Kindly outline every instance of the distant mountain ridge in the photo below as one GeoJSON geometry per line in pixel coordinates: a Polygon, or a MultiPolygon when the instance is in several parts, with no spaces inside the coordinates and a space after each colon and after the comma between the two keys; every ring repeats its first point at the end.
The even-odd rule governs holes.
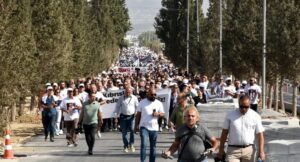
{"type": "Polygon", "coordinates": [[[128,34],[137,35],[138,35],[145,31],[154,30],[153,23],[154,25],[154,17],[158,14],[159,10],[161,7],[161,0],[127,0],[126,3],[127,7],[129,10],[130,19],[133,28],[132,31],[128,32],[128,34]]]}
{"type": "MultiPolygon", "coordinates": [[[[132,24],[133,29],[127,33],[133,35],[138,35],[146,31],[154,31],[154,27],[153,26],[154,22],[154,18],[158,13],[161,7],[161,0],[126,0],[126,4],[129,11],[130,20],[132,24]]],[[[209,0],[203,0],[203,8],[205,15],[209,4],[209,0]]]]}

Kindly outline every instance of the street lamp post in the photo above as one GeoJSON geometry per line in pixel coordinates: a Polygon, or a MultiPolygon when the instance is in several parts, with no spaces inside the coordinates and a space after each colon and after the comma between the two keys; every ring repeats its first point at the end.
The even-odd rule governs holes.
{"type": "Polygon", "coordinates": [[[197,14],[196,12],[197,20],[197,41],[199,44],[199,31],[200,33],[199,28],[199,2],[198,1],[200,0],[196,0],[196,10],[197,14]]]}
{"type": "Polygon", "coordinates": [[[262,63],[262,68],[263,66],[262,71],[262,108],[265,109],[266,107],[266,0],[263,0],[263,46],[262,63]]]}
{"type": "Polygon", "coordinates": [[[219,51],[220,49],[219,54],[220,59],[219,61],[219,65],[220,75],[222,78],[223,68],[222,70],[223,65],[221,64],[223,64],[222,59],[223,55],[222,57],[222,28],[223,24],[222,19],[222,0],[219,0],[219,10],[220,14],[219,12],[220,18],[220,28],[219,26],[220,30],[219,28],[220,32],[220,38],[219,51]]]}
{"type": "Polygon", "coordinates": [[[187,43],[187,49],[186,53],[187,61],[187,65],[186,66],[188,67],[186,67],[188,74],[189,72],[189,0],[187,0],[187,41],[186,39],[187,43]]]}

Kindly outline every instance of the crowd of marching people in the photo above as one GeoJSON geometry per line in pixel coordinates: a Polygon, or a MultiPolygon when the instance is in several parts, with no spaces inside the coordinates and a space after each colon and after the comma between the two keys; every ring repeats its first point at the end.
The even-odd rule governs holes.
{"type": "MultiPolygon", "coordinates": [[[[134,141],[135,132],[140,132],[141,140],[141,145],[140,160],[144,162],[146,158],[146,150],[148,137],[150,141],[150,162],[155,162],[155,149],[158,131],[169,130],[176,133],[175,141],[169,150],[167,150],[165,156],[169,156],[175,152],[178,148],[181,148],[181,162],[189,162],[191,158],[205,160],[205,158],[197,154],[193,149],[204,153],[204,147],[184,146],[189,140],[197,142],[197,138],[207,138],[211,141],[214,151],[217,147],[217,143],[216,138],[211,135],[207,129],[201,126],[197,127],[197,122],[199,119],[199,113],[195,107],[200,104],[206,104],[212,98],[239,98],[243,96],[247,96],[247,98],[242,98],[243,107],[250,108],[257,113],[261,90],[255,78],[250,78],[248,81],[235,79],[231,77],[224,78],[220,77],[215,77],[209,78],[205,75],[193,75],[188,73],[169,64],[162,63],[161,63],[158,58],[149,60],[148,64],[152,64],[149,68],[147,73],[143,74],[138,71],[132,74],[120,73],[112,70],[104,71],[97,76],[93,76],[86,78],[78,78],[77,80],[63,81],[59,83],[47,83],[43,94],[41,95],[39,108],[42,114],[42,122],[44,127],[45,141],[55,142],[55,137],[66,133],[67,147],[77,147],[78,135],[83,132],[79,129],[83,127],[88,148],[88,154],[92,155],[96,134],[100,138],[102,132],[113,131],[121,131],[123,143],[124,152],[135,152],[134,141]],[[116,110],[116,117],[103,119],[101,106],[106,104],[107,99],[103,94],[105,91],[124,90],[124,95],[119,98],[116,110]],[[157,91],[168,88],[171,92],[171,96],[168,117],[165,116],[163,106],[160,101],[156,99],[157,91]],[[196,126],[195,131],[204,132],[204,136],[194,137],[186,136],[182,135],[196,126]],[[129,131],[129,140],[127,135],[129,131]],[[191,152],[192,156],[188,156],[191,152]]],[[[248,145],[254,145],[250,138],[246,144],[241,141],[231,143],[232,146],[242,149],[248,145]]],[[[233,136],[229,121],[224,129],[226,135],[233,136]]],[[[124,57],[130,61],[128,51],[134,52],[135,49],[126,49],[128,50],[124,57]]],[[[253,129],[258,130],[260,134],[263,130],[258,122],[258,129],[254,124],[253,129]]],[[[251,117],[259,118],[259,116],[251,114],[251,117]]],[[[225,155],[221,151],[220,155],[225,155]]],[[[258,154],[264,158],[262,154],[258,154]]]]}
{"type": "Polygon", "coordinates": [[[158,55],[152,51],[145,47],[141,47],[131,46],[133,47],[123,48],[122,50],[122,54],[117,62],[117,65],[120,67],[145,67],[153,60],[157,59],[158,57],[158,55]]]}

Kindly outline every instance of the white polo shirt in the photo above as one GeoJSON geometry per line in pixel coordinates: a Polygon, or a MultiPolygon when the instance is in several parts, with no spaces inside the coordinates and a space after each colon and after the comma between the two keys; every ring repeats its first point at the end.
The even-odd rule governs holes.
{"type": "Polygon", "coordinates": [[[229,139],[228,144],[231,145],[245,145],[254,144],[255,136],[255,135],[264,131],[264,129],[262,125],[261,118],[258,113],[249,108],[246,114],[242,115],[239,109],[236,109],[231,111],[226,115],[225,120],[223,125],[223,129],[225,129],[229,130],[229,139]]]}
{"type": "Polygon", "coordinates": [[[154,117],[152,116],[154,108],[157,111],[155,112],[164,113],[163,105],[162,104],[159,100],[155,99],[156,100],[152,102],[146,98],[139,103],[137,110],[137,112],[141,112],[141,116],[140,123],[139,127],[144,127],[149,130],[152,131],[158,131],[159,129],[158,121],[158,117],[154,117]]]}

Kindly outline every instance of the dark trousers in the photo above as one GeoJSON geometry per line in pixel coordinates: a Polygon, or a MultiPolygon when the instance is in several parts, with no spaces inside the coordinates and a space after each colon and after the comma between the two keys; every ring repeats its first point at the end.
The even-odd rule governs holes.
{"type": "Polygon", "coordinates": [[[102,133],[103,132],[108,131],[111,129],[112,129],[112,118],[106,118],[108,119],[103,119],[103,124],[101,128],[102,133]]]}
{"type": "Polygon", "coordinates": [[[95,135],[97,127],[97,124],[85,125],[84,123],[83,125],[85,136],[86,142],[88,146],[88,151],[93,151],[93,149],[95,141],[95,135]]]}
{"type": "Polygon", "coordinates": [[[57,115],[56,109],[52,108],[50,109],[44,109],[42,112],[42,121],[44,130],[45,138],[45,140],[48,136],[48,135],[50,131],[50,138],[53,138],[54,136],[55,131],[56,117],[56,113],[57,115]]]}
{"type": "Polygon", "coordinates": [[[166,127],[167,125],[167,119],[164,117],[159,117],[158,120],[159,127],[166,127]],[[164,121],[164,123],[162,126],[162,122],[164,121]]]}
{"type": "Polygon", "coordinates": [[[73,144],[77,142],[77,136],[75,132],[75,130],[77,127],[78,123],[78,119],[75,119],[71,121],[64,121],[67,129],[66,139],[67,139],[69,144],[73,144]]]}

